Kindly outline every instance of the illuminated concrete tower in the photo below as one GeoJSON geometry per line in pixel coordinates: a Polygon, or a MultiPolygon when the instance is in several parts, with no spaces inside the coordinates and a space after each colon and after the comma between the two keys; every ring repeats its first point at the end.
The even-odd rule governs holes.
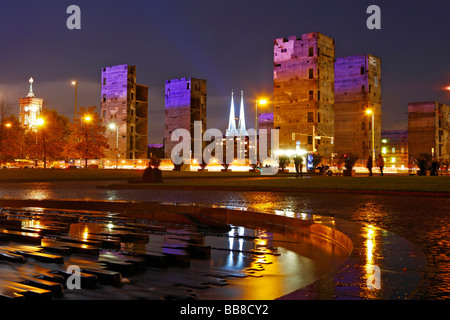
{"type": "Polygon", "coordinates": [[[417,102],[408,104],[408,148],[410,165],[414,166],[414,160],[419,157],[421,153],[429,154],[441,162],[450,162],[450,106],[434,101],[427,102],[417,102]]]}
{"type": "Polygon", "coordinates": [[[297,145],[308,152],[316,152],[325,157],[330,156],[333,151],[333,146],[330,138],[320,139],[320,136],[332,137],[334,133],[334,68],[335,50],[334,39],[317,32],[302,35],[301,37],[291,36],[287,39],[281,38],[274,39],[274,129],[279,129],[279,143],[280,151],[287,150],[295,150],[297,145]]]}
{"type": "Polygon", "coordinates": [[[248,136],[248,134],[246,129],[245,116],[245,109],[244,104],[243,91],[241,91],[240,111],[239,118],[238,130],[237,130],[239,135],[242,136],[248,136]]]}
{"type": "MultiPolygon", "coordinates": [[[[171,158],[172,148],[181,141],[171,141],[172,132],[177,129],[187,129],[191,134],[191,150],[194,154],[194,122],[198,121],[202,121],[202,135],[206,131],[207,91],[207,80],[197,79],[189,77],[180,79],[166,80],[165,85],[165,158],[171,158]]],[[[204,146],[205,144],[202,140],[201,144],[204,146]]]]}
{"type": "Polygon", "coordinates": [[[103,68],[101,74],[102,83],[101,90],[101,116],[103,124],[106,129],[106,135],[110,148],[106,153],[106,158],[133,159],[143,159],[147,158],[148,113],[148,86],[136,84],[136,67],[125,64],[107,67],[103,68]]]}
{"type": "Polygon", "coordinates": [[[226,131],[226,136],[236,136],[238,133],[236,127],[235,107],[234,104],[234,94],[232,90],[231,104],[230,107],[229,121],[228,128],[226,131]]]}
{"type": "Polygon", "coordinates": [[[372,55],[356,55],[345,57],[337,58],[335,64],[335,129],[335,144],[334,149],[337,154],[350,153],[358,155],[359,159],[365,164],[368,157],[372,155],[372,139],[375,143],[375,153],[377,157],[381,150],[381,59],[372,55]],[[366,113],[367,110],[372,110],[374,117],[374,131],[372,136],[372,113],[366,113]]]}
{"type": "Polygon", "coordinates": [[[43,102],[43,98],[36,98],[32,86],[34,81],[32,77],[29,80],[30,88],[27,97],[23,98],[19,98],[19,109],[20,107],[19,116],[19,120],[24,127],[28,130],[36,131],[37,127],[37,120],[42,111],[43,102]]]}

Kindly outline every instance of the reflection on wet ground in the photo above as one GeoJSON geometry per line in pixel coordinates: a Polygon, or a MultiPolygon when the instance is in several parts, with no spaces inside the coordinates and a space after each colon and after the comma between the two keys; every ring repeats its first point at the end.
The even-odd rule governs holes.
{"type": "Polygon", "coordinates": [[[220,232],[213,230],[198,230],[195,225],[162,224],[109,212],[66,211],[35,208],[2,208],[0,214],[0,298],[110,299],[274,299],[311,283],[343,261],[347,254],[338,248],[331,254],[307,239],[298,238],[294,241],[285,236],[262,229],[255,230],[231,225],[228,232],[220,232]],[[66,285],[71,273],[67,270],[71,266],[80,267],[82,290],[69,290],[66,285]]]}
{"type": "Polygon", "coordinates": [[[409,240],[420,247],[427,255],[429,267],[435,267],[436,274],[430,278],[429,287],[422,297],[429,299],[450,298],[450,199],[446,198],[395,196],[388,195],[326,194],[251,192],[231,192],[227,191],[215,192],[213,198],[209,192],[199,191],[151,190],[111,190],[95,189],[96,185],[114,183],[112,182],[76,182],[72,183],[49,183],[3,184],[0,188],[0,197],[5,198],[36,199],[93,199],[112,200],[161,201],[184,203],[189,203],[193,202],[201,204],[227,206],[272,213],[276,210],[283,213],[301,215],[319,215],[328,216],[366,223],[395,233],[409,240]]]}

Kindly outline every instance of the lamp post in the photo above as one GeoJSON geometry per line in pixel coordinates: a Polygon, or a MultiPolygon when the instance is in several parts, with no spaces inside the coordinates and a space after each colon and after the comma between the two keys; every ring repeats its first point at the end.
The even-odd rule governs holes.
{"type": "Polygon", "coordinates": [[[118,167],[118,155],[119,133],[119,126],[114,123],[110,123],[109,126],[110,129],[112,130],[116,130],[116,160],[115,164],[117,170],[118,167]]]}
{"type": "Polygon", "coordinates": [[[75,90],[75,99],[74,116],[74,121],[75,121],[77,113],[77,92],[78,82],[76,81],[72,81],[72,86],[74,86],[75,90]]]}
{"type": "Polygon", "coordinates": [[[372,161],[375,162],[375,136],[374,119],[374,111],[370,109],[366,110],[366,112],[367,115],[371,115],[372,119],[372,161]]]}
{"type": "Polygon", "coordinates": [[[258,104],[262,105],[262,106],[267,104],[267,100],[265,99],[258,99],[260,100],[256,100],[255,111],[255,146],[254,146],[256,149],[256,158],[258,158],[258,143],[257,139],[258,135],[258,104]]]}
{"type": "MultiPolygon", "coordinates": [[[[38,137],[39,127],[44,125],[45,122],[43,118],[37,118],[36,121],[36,168],[38,164],[38,137]]],[[[44,168],[46,167],[45,163],[45,159],[44,160],[44,168]]],[[[45,153],[45,149],[44,147],[44,151],[45,153]]],[[[45,155],[44,154],[44,159],[45,157],[45,155]]]]}
{"type": "MultiPolygon", "coordinates": [[[[88,167],[88,133],[88,129],[86,124],[85,129],[86,127],[85,132],[85,169],[89,168],[88,167]]],[[[93,119],[88,115],[81,120],[83,120],[87,123],[88,123],[93,119]]]]}

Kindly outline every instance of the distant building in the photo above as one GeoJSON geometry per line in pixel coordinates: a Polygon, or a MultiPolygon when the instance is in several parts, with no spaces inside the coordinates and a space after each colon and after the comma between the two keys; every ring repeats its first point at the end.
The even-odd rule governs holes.
{"type": "MultiPolygon", "coordinates": [[[[186,78],[167,80],[165,83],[165,158],[171,158],[172,149],[181,141],[171,141],[173,131],[177,129],[187,129],[191,134],[191,150],[194,154],[194,121],[202,121],[202,134],[206,131],[207,111],[207,81],[200,79],[190,78],[186,78]]],[[[206,145],[202,140],[202,146],[206,145]]]]}
{"type": "Polygon", "coordinates": [[[338,154],[351,153],[358,155],[359,159],[365,163],[368,157],[372,155],[372,130],[375,130],[374,134],[375,146],[375,155],[380,154],[381,146],[381,59],[372,55],[358,55],[338,58],[335,63],[335,76],[334,89],[335,97],[334,112],[334,152],[338,154]],[[374,128],[372,128],[372,115],[366,113],[366,109],[374,111],[374,128]]]}
{"type": "Polygon", "coordinates": [[[295,150],[299,142],[300,147],[308,152],[317,152],[323,156],[329,156],[333,151],[333,146],[330,138],[317,139],[321,136],[333,137],[334,133],[334,70],[335,50],[334,39],[317,32],[304,34],[300,38],[292,35],[288,39],[278,38],[274,40],[274,129],[279,129],[279,143],[280,151],[287,150],[295,150]]]}
{"type": "Polygon", "coordinates": [[[434,101],[429,102],[408,103],[408,149],[410,162],[413,162],[419,155],[419,153],[426,153],[431,155],[441,162],[446,162],[450,161],[450,106],[434,101]]]}
{"type": "Polygon", "coordinates": [[[42,111],[43,103],[43,98],[36,98],[32,86],[34,81],[32,77],[29,80],[30,88],[27,97],[23,98],[19,98],[19,120],[26,130],[31,130],[36,131],[37,127],[37,120],[42,111]]]}
{"type": "Polygon", "coordinates": [[[408,130],[385,130],[381,132],[381,154],[384,159],[386,168],[392,167],[398,169],[407,169],[409,161],[408,160],[408,130]]]}
{"type": "Polygon", "coordinates": [[[117,153],[119,159],[143,159],[147,158],[148,105],[148,86],[136,84],[136,67],[125,64],[102,68],[101,79],[102,83],[101,90],[101,116],[103,124],[106,128],[106,135],[110,148],[106,153],[106,158],[115,158],[117,153]],[[117,138],[117,132],[114,126],[119,129],[117,138]]]}

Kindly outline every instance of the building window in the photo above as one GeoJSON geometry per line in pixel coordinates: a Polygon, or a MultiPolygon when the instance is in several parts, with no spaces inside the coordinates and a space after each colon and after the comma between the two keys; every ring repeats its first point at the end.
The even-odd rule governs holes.
{"type": "Polygon", "coordinates": [[[401,148],[401,153],[404,154],[405,153],[405,149],[403,148],[401,148]]]}
{"type": "Polygon", "coordinates": [[[284,49],[281,49],[282,54],[283,53],[287,52],[287,49],[283,48],[284,49]]]}
{"type": "Polygon", "coordinates": [[[314,48],[313,47],[309,47],[308,56],[311,57],[314,55],[314,48]]]}
{"type": "Polygon", "coordinates": [[[188,81],[187,86],[187,90],[191,89],[190,88],[190,83],[188,81]]]}
{"type": "Polygon", "coordinates": [[[317,96],[317,100],[320,101],[320,91],[318,91],[317,96]]]}
{"type": "Polygon", "coordinates": [[[387,149],[388,148],[384,147],[382,149],[382,154],[386,154],[387,153],[387,149]]]}
{"type": "Polygon", "coordinates": [[[313,79],[314,75],[314,70],[313,69],[309,69],[309,79],[313,79]]]}
{"type": "Polygon", "coordinates": [[[103,102],[106,102],[106,94],[104,94],[103,97],[103,102]]]}
{"type": "Polygon", "coordinates": [[[365,122],[362,122],[361,126],[361,130],[364,130],[362,131],[366,130],[366,127],[365,122]]]}
{"type": "Polygon", "coordinates": [[[309,93],[309,99],[310,101],[314,99],[313,90],[310,90],[309,93]]]}
{"type": "Polygon", "coordinates": [[[396,150],[394,146],[392,149],[392,153],[395,153],[395,149],[396,150]]]}
{"type": "Polygon", "coordinates": [[[317,122],[320,122],[321,120],[320,116],[320,112],[318,112],[317,117],[317,122]]]}
{"type": "Polygon", "coordinates": [[[365,85],[362,85],[361,88],[361,93],[365,93],[365,85]]]}
{"type": "Polygon", "coordinates": [[[366,149],[366,145],[365,141],[362,141],[362,148],[363,150],[366,149]]]}
{"type": "Polygon", "coordinates": [[[365,74],[365,67],[361,67],[360,70],[360,74],[363,75],[365,74]]]}
{"type": "Polygon", "coordinates": [[[103,78],[103,85],[106,85],[106,78],[103,78]]]}
{"type": "Polygon", "coordinates": [[[308,122],[313,122],[314,120],[313,112],[308,112],[308,122]]]}
{"type": "Polygon", "coordinates": [[[311,145],[312,145],[313,141],[313,137],[312,136],[308,136],[308,142],[307,143],[311,145]]]}
{"type": "Polygon", "coordinates": [[[370,121],[368,125],[370,131],[371,129],[372,131],[372,124],[370,121]]]}

